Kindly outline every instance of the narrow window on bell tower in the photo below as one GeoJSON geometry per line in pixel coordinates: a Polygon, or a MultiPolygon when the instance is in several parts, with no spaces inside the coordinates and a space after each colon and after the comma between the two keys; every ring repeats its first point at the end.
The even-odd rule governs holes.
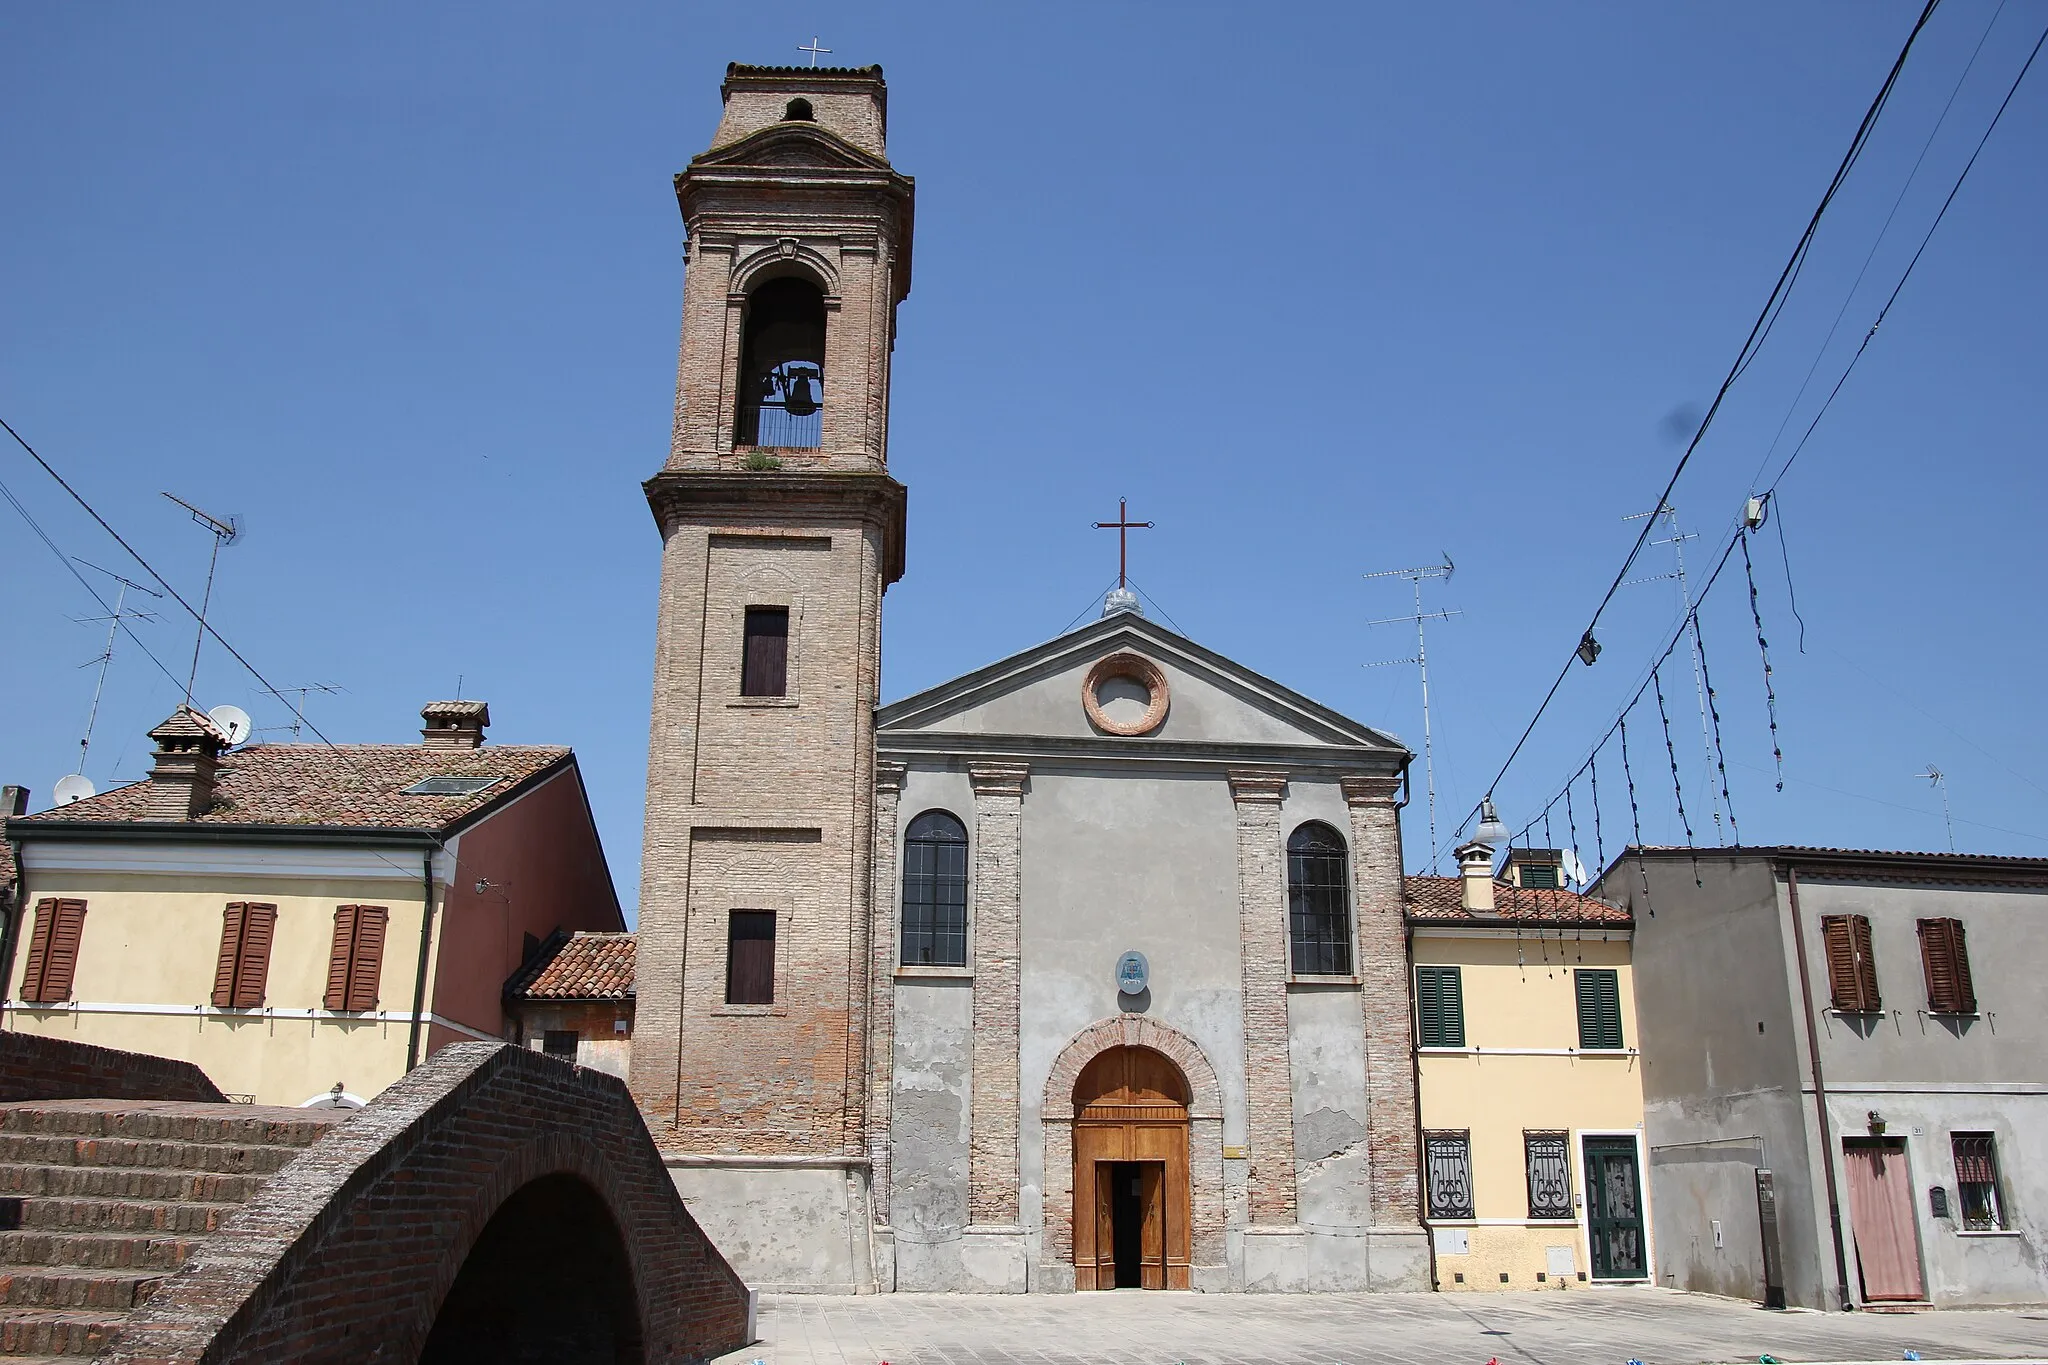
{"type": "Polygon", "coordinates": [[[823,291],[807,280],[783,276],[760,285],[749,295],[742,339],[735,444],[740,447],[815,448],[821,444],[825,315],[823,291]]]}
{"type": "Polygon", "coordinates": [[[787,695],[787,653],[790,611],[785,607],[748,606],[744,614],[744,638],[741,695],[752,697],[781,697],[787,695]]]}

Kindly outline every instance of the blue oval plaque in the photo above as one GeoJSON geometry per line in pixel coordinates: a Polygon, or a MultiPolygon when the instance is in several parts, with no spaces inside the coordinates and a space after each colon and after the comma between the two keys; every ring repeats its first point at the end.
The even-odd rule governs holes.
{"type": "Polygon", "coordinates": [[[1117,960],[1116,977],[1118,989],[1121,994],[1136,995],[1145,992],[1149,981],[1149,967],[1146,957],[1140,952],[1133,950],[1125,953],[1117,960]]]}

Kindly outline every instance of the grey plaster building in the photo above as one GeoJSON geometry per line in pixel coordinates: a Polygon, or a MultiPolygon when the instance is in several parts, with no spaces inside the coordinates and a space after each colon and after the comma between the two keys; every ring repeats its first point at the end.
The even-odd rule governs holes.
{"type": "Polygon", "coordinates": [[[1778,847],[1741,849],[1629,849],[1592,890],[1635,913],[1635,972],[1657,1262],[1663,1282],[1688,1289],[1822,1307],[1921,1302],[1944,1305],[2048,1302],[2048,987],[2041,933],[2048,902],[2048,860],[1778,847]],[[1759,1199],[1759,1169],[1775,1203],[1776,1267],[1759,1199]]]}
{"type": "Polygon", "coordinates": [[[1135,614],[1113,596],[1100,621],[880,711],[877,725],[873,1193],[897,1288],[999,1290],[1142,1287],[1288,1290],[1428,1287],[1428,1257],[1416,1210],[1415,1126],[1395,798],[1409,753],[1400,745],[1135,614]]]}

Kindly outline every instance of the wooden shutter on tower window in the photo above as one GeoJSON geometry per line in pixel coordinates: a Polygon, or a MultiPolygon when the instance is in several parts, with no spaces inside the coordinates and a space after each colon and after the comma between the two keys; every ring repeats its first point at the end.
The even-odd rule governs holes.
{"type": "Polygon", "coordinates": [[[22,997],[25,1003],[62,1003],[70,998],[87,902],[73,899],[46,898],[38,902],[28,958],[22,984],[22,997]]]}
{"type": "Polygon", "coordinates": [[[1871,1012],[1882,1008],[1876,977],[1869,919],[1861,915],[1823,915],[1821,919],[1833,1008],[1849,1012],[1871,1012]]]}
{"type": "Polygon", "coordinates": [[[323,1003],[330,1012],[347,1009],[348,986],[359,906],[351,905],[337,906],[326,988],[323,1003]]]}
{"type": "Polygon", "coordinates": [[[1977,1008],[1966,952],[1964,930],[1961,920],[1947,918],[1919,919],[1918,928],[1931,1013],[1974,1014],[1977,1008]]]}

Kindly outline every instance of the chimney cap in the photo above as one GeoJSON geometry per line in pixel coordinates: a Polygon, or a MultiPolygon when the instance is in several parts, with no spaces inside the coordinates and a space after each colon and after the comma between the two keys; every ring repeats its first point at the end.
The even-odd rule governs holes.
{"type": "Polygon", "coordinates": [[[166,741],[193,740],[211,741],[225,747],[230,739],[209,717],[189,705],[182,703],[172,715],[148,732],[148,736],[159,743],[160,748],[166,741]]]}
{"type": "Polygon", "coordinates": [[[1468,863],[1477,863],[1482,855],[1490,869],[1494,850],[1493,846],[1483,841],[1471,840],[1457,847],[1453,853],[1462,866],[1468,863]]]}
{"type": "Polygon", "coordinates": [[[431,702],[422,708],[420,714],[423,720],[449,725],[466,723],[487,727],[490,723],[489,704],[480,700],[444,700],[431,702]]]}

